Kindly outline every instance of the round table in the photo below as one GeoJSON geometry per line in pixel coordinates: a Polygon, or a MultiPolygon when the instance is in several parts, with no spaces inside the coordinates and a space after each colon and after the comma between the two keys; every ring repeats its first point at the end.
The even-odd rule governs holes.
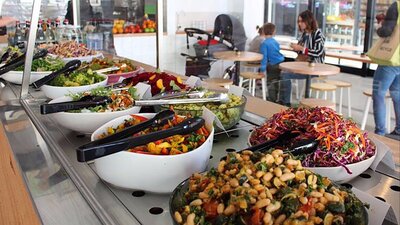
{"type": "Polygon", "coordinates": [[[216,52],[212,55],[217,59],[228,60],[234,61],[235,65],[235,71],[233,74],[233,78],[232,78],[234,86],[239,84],[240,62],[244,62],[259,61],[263,58],[263,55],[259,53],[244,51],[222,51],[220,52],[216,52]]]}
{"type": "Polygon", "coordinates": [[[309,66],[309,62],[284,62],[279,64],[279,68],[283,71],[297,74],[306,75],[306,77],[305,98],[309,98],[309,93],[311,81],[311,76],[316,76],[314,75],[322,76],[326,76],[335,75],[339,73],[340,73],[340,68],[336,66],[319,63],[315,63],[315,66],[309,66]]]}

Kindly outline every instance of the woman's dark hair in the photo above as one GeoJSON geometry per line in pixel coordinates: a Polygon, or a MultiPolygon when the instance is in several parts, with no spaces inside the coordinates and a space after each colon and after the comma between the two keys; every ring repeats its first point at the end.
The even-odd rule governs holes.
{"type": "Polygon", "coordinates": [[[267,23],[263,25],[263,30],[265,35],[273,35],[273,34],[275,30],[275,25],[271,23],[267,23]]]}
{"type": "Polygon", "coordinates": [[[318,25],[316,20],[313,14],[310,10],[306,10],[306,11],[301,12],[299,16],[306,25],[306,29],[311,31],[313,32],[317,30],[318,29],[318,25]]]}
{"type": "Polygon", "coordinates": [[[258,25],[257,24],[256,29],[259,35],[262,35],[263,33],[263,28],[258,25]]]}

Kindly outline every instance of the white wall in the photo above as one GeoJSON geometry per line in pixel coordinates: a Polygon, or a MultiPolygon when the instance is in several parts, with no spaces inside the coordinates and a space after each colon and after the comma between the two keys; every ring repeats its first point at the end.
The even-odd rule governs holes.
{"type": "Polygon", "coordinates": [[[262,26],[264,22],[264,9],[265,9],[264,5],[265,1],[263,0],[249,0],[251,1],[246,1],[244,2],[243,11],[243,23],[248,41],[252,40],[257,34],[256,25],[262,26]]]}

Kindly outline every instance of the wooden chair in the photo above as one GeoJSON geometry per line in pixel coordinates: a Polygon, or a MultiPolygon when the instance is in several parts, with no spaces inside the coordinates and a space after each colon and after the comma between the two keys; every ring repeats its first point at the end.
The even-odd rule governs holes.
{"type": "Polygon", "coordinates": [[[256,80],[261,80],[262,84],[262,90],[263,100],[266,100],[266,82],[265,75],[257,72],[242,72],[240,73],[239,82],[239,86],[242,87],[245,78],[249,80],[249,91],[254,97],[255,95],[256,80]]]}
{"type": "Polygon", "coordinates": [[[299,101],[299,105],[307,108],[320,107],[326,107],[330,108],[334,110],[336,110],[336,105],[334,102],[327,100],[323,99],[309,98],[304,98],[299,101]]]}
{"type": "Polygon", "coordinates": [[[343,89],[345,88],[347,89],[348,107],[348,117],[351,117],[351,88],[352,84],[348,82],[337,80],[332,80],[326,79],[325,82],[326,83],[334,85],[338,87],[339,89],[339,112],[337,113],[342,114],[343,98],[343,89]]]}
{"type": "Polygon", "coordinates": [[[233,84],[232,80],[220,78],[210,78],[203,81],[210,84],[212,84],[217,85],[221,87],[228,88],[230,87],[228,86],[233,84]]]}
{"type": "Polygon", "coordinates": [[[324,92],[324,99],[327,100],[327,94],[328,92],[332,92],[332,100],[335,104],[336,102],[336,91],[337,87],[335,85],[324,83],[312,83],[310,87],[310,96],[312,95],[312,91],[316,90],[316,98],[319,98],[319,94],[320,92],[324,92]]]}

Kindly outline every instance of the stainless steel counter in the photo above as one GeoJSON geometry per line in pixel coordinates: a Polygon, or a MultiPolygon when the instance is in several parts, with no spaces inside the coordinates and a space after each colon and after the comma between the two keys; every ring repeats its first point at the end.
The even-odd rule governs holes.
{"type": "MultiPolygon", "coordinates": [[[[140,190],[133,191],[116,188],[100,180],[91,163],[77,163],[75,150],[77,146],[89,141],[89,137],[60,127],[50,116],[44,116],[39,114],[39,105],[45,101],[41,92],[31,91],[31,97],[25,100],[17,101],[17,96],[20,87],[8,84],[1,88],[0,98],[5,104],[0,117],[3,123],[9,123],[17,119],[30,121],[28,127],[23,130],[7,133],[11,145],[23,172],[27,184],[44,225],[45,224],[133,224],[158,225],[172,224],[168,208],[169,196],[147,193],[140,190]]],[[[391,205],[396,212],[400,211],[400,200],[398,171],[393,171],[387,168],[380,168],[377,173],[369,170],[346,185],[353,186],[374,196],[381,198],[391,205]]],[[[246,148],[248,135],[254,126],[261,123],[265,119],[246,112],[242,120],[229,132],[230,138],[225,134],[217,134],[214,139],[214,145],[209,167],[216,166],[220,158],[230,151],[246,148]]],[[[384,224],[392,224],[393,219],[388,218],[384,224]]]]}

